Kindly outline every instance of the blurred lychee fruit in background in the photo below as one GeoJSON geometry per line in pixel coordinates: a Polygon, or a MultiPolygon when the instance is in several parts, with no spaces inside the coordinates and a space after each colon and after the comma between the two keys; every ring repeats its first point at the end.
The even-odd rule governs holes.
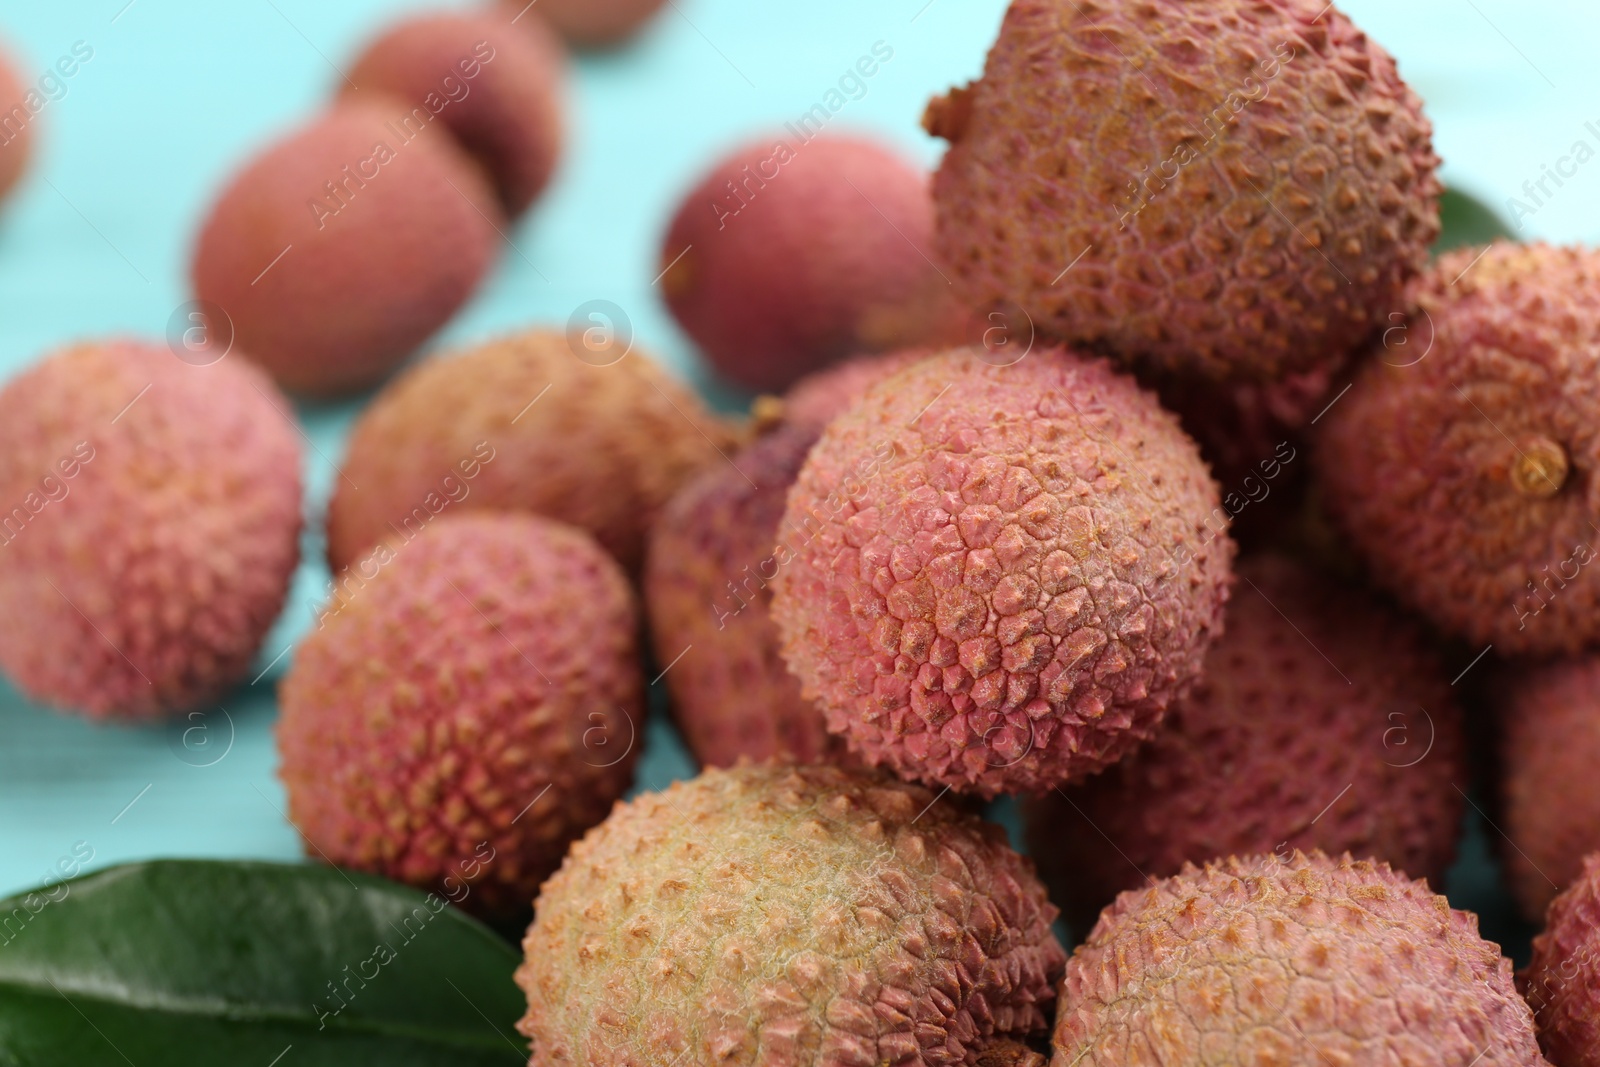
{"type": "Polygon", "coordinates": [[[1476,915],[1451,909],[1445,898],[1383,864],[1295,853],[1222,859],[1120,895],[1069,962],[1057,1018],[1051,1067],[1107,1067],[1158,1062],[1168,1067],[1224,1063],[1315,1067],[1336,1064],[1542,1067],[1530,1011],[1514,985],[1511,963],[1478,932],[1476,915]]]}
{"type": "Polygon", "coordinates": [[[1600,514],[1600,346],[1600,253],[1584,249],[1506,243],[1449,253],[1424,275],[1407,329],[1413,338],[1404,357],[1385,352],[1367,360],[1350,391],[1320,420],[1314,457],[1322,502],[1379,583],[1446,632],[1505,656],[1569,654],[1600,643],[1600,583],[1589,571],[1600,553],[1594,518],[1600,514]]]}
{"type": "Polygon", "coordinates": [[[4,198],[17,183],[26,169],[32,154],[34,112],[27,105],[23,84],[17,73],[11,51],[0,41],[0,105],[7,109],[0,113],[0,198],[4,198]]]}
{"type": "Polygon", "coordinates": [[[1082,932],[1118,893],[1176,874],[1184,864],[1225,856],[1312,849],[1376,859],[1439,885],[1453,857],[1465,801],[1455,787],[1468,785],[1463,724],[1443,667],[1419,627],[1379,602],[1279,556],[1241,560],[1223,634],[1206,655],[1204,677],[1191,696],[1175,704],[1157,735],[1131,756],[1087,781],[1040,798],[1026,806],[1030,850],[1071,922],[1082,932]]]}
{"type": "Polygon", "coordinates": [[[575,48],[599,49],[617,46],[634,36],[664,5],[668,0],[501,0],[501,12],[505,17],[519,26],[541,19],[555,29],[575,48]]]}
{"type": "Polygon", "coordinates": [[[308,855],[441,892],[470,911],[488,917],[515,917],[528,909],[541,881],[558,866],[569,842],[602,819],[630,783],[644,721],[643,684],[636,640],[638,617],[627,580],[612,558],[584,532],[534,515],[467,514],[447,517],[411,537],[391,537],[342,582],[297,654],[283,686],[278,739],[291,820],[305,838],[308,855]]]}
{"type": "Polygon", "coordinates": [[[393,25],[371,43],[349,71],[343,95],[364,99],[373,91],[394,95],[423,110],[427,121],[436,116],[463,147],[484,168],[506,213],[513,217],[525,211],[550,180],[563,141],[564,51],[540,20],[529,19],[526,26],[512,27],[494,11],[478,12],[439,12],[414,16],[393,25]]]}
{"type": "Polygon", "coordinates": [[[1554,896],[1577,876],[1585,856],[1600,849],[1600,790],[1594,789],[1594,769],[1600,765],[1600,657],[1590,655],[1581,659],[1543,664],[1515,664],[1504,667],[1492,685],[1500,744],[1497,756],[1500,783],[1501,827],[1505,835],[1501,851],[1506,880],[1525,918],[1537,922],[1554,896]]]}
{"type": "Polygon", "coordinates": [[[880,144],[856,137],[817,133],[808,140],[785,132],[741,147],[716,164],[682,202],[661,247],[660,283],[671,311],[717,372],[729,381],[752,390],[781,391],[803,375],[849,356],[945,339],[966,320],[954,307],[946,281],[932,261],[932,207],[925,174],[880,144]]]}
{"type": "Polygon", "coordinates": [[[328,555],[336,576],[365,550],[400,531],[423,526],[446,510],[518,510],[551,516],[589,531],[634,575],[642,562],[646,533],[674,492],[703,466],[728,462],[735,434],[692,393],[618,333],[607,351],[593,350],[555,330],[535,330],[424,360],[386,388],[355,423],[328,513],[328,555]]]}
{"type": "Polygon", "coordinates": [[[705,773],[627,802],[579,843],[541,891],[517,978],[529,1002],[519,1030],[532,1040],[539,1064],[582,1063],[593,1067],[673,1063],[686,1049],[705,1050],[693,1062],[766,1062],[774,1064],[1037,1064],[1023,1043],[1047,1033],[1066,956],[1050,929],[1055,915],[1027,860],[1008,848],[1003,831],[941,802],[933,792],[880,775],[833,767],[744,766],[705,773]]]}
{"type": "Polygon", "coordinates": [[[182,361],[164,349],[131,340],[79,344],[53,354],[8,382],[0,397],[0,569],[0,667],[29,698],[103,718],[149,718],[208,705],[244,677],[268,629],[280,613],[296,565],[301,517],[300,448],[290,406],[263,373],[235,355],[201,366],[182,361]]]}
{"type": "Polygon", "coordinates": [[[924,125],[952,144],[933,180],[939,253],[964,301],[981,310],[1011,302],[1028,310],[1041,333],[1118,355],[1142,370],[1267,381],[1337,362],[1405,304],[1404,286],[1424,265],[1440,226],[1431,127],[1389,55],[1332,6],[1301,0],[1216,0],[1203,4],[1017,0],[1011,4],[981,80],[932,102],[924,125]]]}
{"type": "Polygon", "coordinates": [[[832,422],[812,451],[790,493],[783,526],[802,532],[792,563],[777,574],[773,607],[786,658],[808,697],[821,701],[831,730],[849,735],[852,750],[907,777],[989,797],[1004,792],[1042,792],[1116,762],[1153,733],[1170,704],[1198,680],[1204,653],[1220,629],[1233,549],[1215,485],[1192,442],[1150,394],[1106,363],[1043,347],[1009,367],[992,366],[988,349],[950,351],[907,368],[873,387],[862,402],[832,422]]]}
{"type": "Polygon", "coordinates": [[[498,247],[499,207],[482,174],[441,123],[425,122],[407,101],[376,94],[339,103],[326,114],[265,149],[237,174],[214,204],[199,236],[191,271],[196,296],[221,308],[232,322],[239,351],[262,365],[288,390],[315,395],[340,395],[375,385],[455,313],[488,271],[498,247]]]}

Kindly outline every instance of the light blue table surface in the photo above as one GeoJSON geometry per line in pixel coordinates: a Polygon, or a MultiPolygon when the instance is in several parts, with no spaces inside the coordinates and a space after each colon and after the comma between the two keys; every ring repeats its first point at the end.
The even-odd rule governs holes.
{"type": "MultiPolygon", "coordinates": [[[[186,291],[187,256],[197,225],[219,183],[263,141],[307,118],[327,98],[355,50],[383,21],[420,4],[395,0],[93,0],[2,0],[0,31],[33,79],[81,41],[94,55],[38,117],[43,148],[23,186],[0,212],[0,375],[8,376],[64,341],[122,333],[160,338],[186,291]]],[[[702,384],[691,346],[673,325],[652,288],[659,238],[678,197],[720,149],[804,114],[878,41],[895,53],[833,125],[876,131],[930,165],[940,150],[916,125],[927,96],[978,74],[1004,8],[999,0],[673,0],[656,24],[625,51],[578,60],[570,88],[570,142],[555,186],[513,233],[495,274],[434,344],[455,345],[536,323],[561,323],[583,302],[602,297],[625,308],[641,346],[702,384]]],[[[272,739],[276,685],[290,659],[278,657],[306,627],[326,576],[316,524],[357,403],[300,408],[309,435],[306,555],[288,607],[258,659],[266,676],[228,699],[233,734],[204,757],[184,750],[175,730],[97,725],[35,707],[0,682],[0,895],[38,883],[81,841],[94,849],[93,867],[153,856],[298,858],[299,841],[285,819],[272,739]]],[[[1349,0],[1344,9],[1401,59],[1402,71],[1429,104],[1447,180],[1502,207],[1582,138],[1600,148],[1600,5],[1584,0],[1349,0]]],[[[1525,220],[1524,236],[1566,241],[1600,241],[1600,161],[1595,161],[1525,220]]],[[[667,726],[656,720],[647,735],[639,785],[654,788],[693,771],[667,726]]],[[[1481,889],[1451,887],[1470,903],[1481,889]]]]}

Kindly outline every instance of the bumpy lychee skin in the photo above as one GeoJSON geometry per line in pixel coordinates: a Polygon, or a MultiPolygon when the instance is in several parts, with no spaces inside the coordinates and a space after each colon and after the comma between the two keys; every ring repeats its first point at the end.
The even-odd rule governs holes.
{"type": "Polygon", "coordinates": [[[1600,793],[1591,787],[1595,767],[1600,764],[1600,658],[1592,655],[1580,659],[1518,668],[1500,681],[1498,717],[1502,737],[1499,753],[1501,824],[1508,840],[1502,854],[1507,880],[1525,918],[1538,922],[1557,893],[1577,877],[1585,856],[1600,849],[1600,793]]]}
{"type": "Polygon", "coordinates": [[[1600,1063],[1600,852],[1586,859],[1581,875],[1551,904],[1545,930],[1533,940],[1533,957],[1524,978],[1524,993],[1537,1018],[1541,1048],[1555,1067],[1597,1067],[1600,1063]]]}
{"type": "Polygon", "coordinates": [[[936,351],[924,348],[911,348],[880,355],[856,358],[810,374],[795,383],[782,397],[782,418],[788,424],[814,427],[818,434],[835,418],[860,402],[874,385],[911,365],[936,355],[936,351]]]}
{"type": "Polygon", "coordinates": [[[1008,848],[1000,829],[935,801],[934,793],[869,772],[745,765],[683,782],[620,806],[579,844],[542,890],[517,977],[530,1005],[518,1028],[532,1040],[532,1065],[664,1067],[674,1063],[913,1064],[1041,1063],[1019,1041],[1047,1030],[1065,955],[1049,928],[1055,914],[1027,861],[1008,848]]]}
{"type": "Polygon", "coordinates": [[[9,124],[0,131],[0,198],[4,198],[21,178],[31,157],[33,136],[31,129],[34,118],[23,103],[26,91],[16,73],[10,51],[0,41],[0,105],[7,109],[0,117],[9,120],[9,124]],[[15,120],[13,109],[21,105],[27,120],[19,125],[15,120]]]}
{"type": "Polygon", "coordinates": [[[1592,521],[1600,506],[1600,396],[1592,387],[1600,368],[1600,253],[1580,249],[1501,244],[1447,254],[1418,287],[1420,308],[1407,329],[1415,337],[1432,336],[1430,354],[1414,363],[1380,358],[1368,360],[1351,390],[1321,419],[1316,460],[1323,501],[1379,581],[1445,631],[1505,655],[1569,654],[1600,643],[1600,585],[1585,570],[1600,554],[1592,521]]]}
{"type": "Polygon", "coordinates": [[[1069,961],[1055,1030],[1053,1067],[1129,1065],[1272,1064],[1284,1067],[1456,1065],[1542,1065],[1530,1012],[1515,989],[1510,961],[1480,936],[1474,914],[1452,910],[1445,898],[1383,864],[1296,853],[1223,860],[1121,895],[1069,961]]]}
{"type": "Polygon", "coordinates": [[[517,27],[489,11],[425,13],[396,23],[369,46],[349,72],[344,94],[379,92],[392,94],[412,105],[410,111],[398,111],[392,119],[422,130],[437,117],[461,145],[485,168],[508,215],[522,214],[548,182],[560,153],[563,134],[563,54],[560,44],[536,17],[517,27]]]}
{"type": "Polygon", "coordinates": [[[422,525],[447,508],[515,510],[550,515],[589,531],[633,573],[641,563],[647,529],[678,487],[708,463],[723,463],[732,443],[732,432],[640,350],[605,355],[604,366],[578,358],[576,351],[590,352],[557,332],[540,330],[502,338],[459,353],[430,359],[411,369],[376,398],[355,426],[329,512],[328,554],[335,573],[397,530],[422,525]]]}
{"type": "Polygon", "coordinates": [[[297,561],[301,511],[300,450],[288,403],[259,370],[235,358],[193,367],[153,344],[120,340],[77,345],[58,352],[9,382],[0,398],[0,571],[0,667],[28,697],[98,718],[146,719],[209,705],[243,677],[282,605],[297,561]]]}
{"type": "Polygon", "coordinates": [[[529,515],[477,514],[447,517],[414,537],[390,539],[373,559],[370,580],[343,584],[302,646],[284,683],[278,737],[290,816],[306,842],[308,855],[437,891],[442,887],[463,907],[490,918],[527,912],[542,880],[558,866],[569,842],[600,821],[629,785],[643,721],[643,683],[636,642],[637,614],[627,580],[613,560],[585,533],[551,520],[529,515]]]}
{"type": "Polygon", "coordinates": [[[778,634],[770,618],[771,580],[776,574],[776,548],[787,492],[818,434],[814,428],[787,425],[758,440],[734,456],[734,464],[710,466],[675,496],[653,527],[643,581],[656,658],[664,665],[675,719],[693,756],[705,766],[730,766],[743,755],[758,760],[776,758],[805,763],[831,761],[844,753],[843,741],[827,732],[820,709],[804,697],[780,655],[778,634]]]}
{"type": "Polygon", "coordinates": [[[1223,636],[1209,649],[1202,682],[1171,710],[1161,730],[1134,754],[1086,782],[1040,798],[1027,807],[1030,846],[1055,896],[1081,931],[1121,891],[1178,873],[1186,862],[1295,848],[1383,860],[1411,876],[1440,883],[1453,857],[1464,803],[1454,784],[1468,782],[1463,723],[1443,667],[1417,627],[1390,609],[1284,558],[1264,555],[1241,562],[1223,636]]]}
{"type": "Polygon", "coordinates": [[[556,29],[574,47],[598,49],[616,46],[633,36],[664,6],[666,0],[541,0],[532,8],[523,0],[503,0],[502,8],[519,26],[540,17],[556,29]]]}
{"type": "Polygon", "coordinates": [[[1317,0],[1227,0],[1203,4],[1118,0],[1013,0],[981,80],[932,103],[924,124],[953,143],[934,179],[938,250],[961,294],[974,306],[1020,304],[1045,334],[1103,349],[1149,370],[1265,380],[1340,360],[1393,312],[1406,310],[1403,288],[1424,266],[1439,227],[1432,129],[1391,58],[1338,11],[1317,0]]]}
{"type": "Polygon", "coordinates": [[[235,177],[214,205],[197,241],[191,272],[195,295],[220,307],[232,324],[237,350],[264,366],[285,389],[315,395],[342,395],[375,385],[464,304],[491,265],[498,243],[495,198],[478,170],[442,126],[408,134],[401,122],[412,110],[404,100],[374,94],[368,99],[343,101],[309,125],[267,148],[235,177]]]}
{"type": "Polygon", "coordinates": [[[780,562],[773,609],[791,668],[855,751],[910,778],[989,796],[1002,792],[1041,792],[1111,764],[1151,734],[1169,705],[1196,681],[1206,648],[1220,628],[1233,551],[1215,489],[1193,444],[1149,394],[1102,362],[1088,362],[1062,350],[1039,350],[1011,367],[992,367],[984,350],[957,350],[917,364],[873,387],[864,401],[829,425],[790,492],[784,525],[803,534],[780,562]]]}
{"type": "Polygon", "coordinates": [[[931,249],[932,207],[925,175],[877,142],[823,134],[805,143],[778,137],[746,145],[719,162],[685,198],[667,234],[661,252],[662,283],[672,313],[720,375],[748,389],[780,391],[805,374],[853,354],[897,348],[924,341],[923,331],[936,327],[920,309],[947,286],[925,255],[931,249]]]}
{"type": "Polygon", "coordinates": [[[678,492],[652,528],[643,581],[656,658],[671,668],[665,673],[676,720],[691,752],[704,765],[731,766],[743,755],[754,760],[778,758],[804,763],[844,759],[845,742],[827,732],[820,707],[803,697],[780,652],[780,639],[769,613],[787,492],[827,421],[862,398],[872,384],[932,353],[911,351],[854,360],[808,376],[780,401],[781,421],[725,464],[712,464],[678,492]]]}

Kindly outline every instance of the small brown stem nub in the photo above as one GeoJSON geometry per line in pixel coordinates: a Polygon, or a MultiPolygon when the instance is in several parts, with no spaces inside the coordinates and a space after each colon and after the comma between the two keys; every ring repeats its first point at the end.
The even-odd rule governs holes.
{"type": "Polygon", "coordinates": [[[971,85],[953,88],[946,94],[932,98],[925,110],[922,122],[923,128],[932,136],[943,139],[953,144],[958,142],[964,137],[971,118],[973,89],[971,85]]]}
{"type": "Polygon", "coordinates": [[[1540,436],[1523,443],[1510,469],[1510,481],[1516,491],[1525,496],[1535,498],[1548,498],[1557,494],[1566,482],[1570,468],[1566,452],[1560,444],[1548,438],[1540,436]]]}

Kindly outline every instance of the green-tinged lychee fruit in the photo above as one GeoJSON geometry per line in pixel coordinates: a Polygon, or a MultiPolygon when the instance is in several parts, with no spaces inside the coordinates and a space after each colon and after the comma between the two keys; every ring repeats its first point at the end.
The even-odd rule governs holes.
{"type": "Polygon", "coordinates": [[[664,5],[667,0],[536,0],[501,0],[501,11],[510,21],[522,26],[541,18],[558,32],[574,47],[589,49],[610,48],[621,44],[636,34],[664,5]]]}
{"type": "Polygon", "coordinates": [[[1577,877],[1585,856],[1600,849],[1600,792],[1592,787],[1595,766],[1600,766],[1600,659],[1592,655],[1579,659],[1507,668],[1493,686],[1500,739],[1496,766],[1501,779],[1499,825],[1505,836],[1501,855],[1508,883],[1524,917],[1537,922],[1557,893],[1577,877]]]}
{"type": "Polygon", "coordinates": [[[342,395],[375,385],[454,314],[488,271],[498,247],[499,210],[484,177],[442,125],[415,129],[405,124],[413,109],[406,101],[376,94],[341,102],[315,121],[265,149],[237,174],[212,207],[198,239],[191,270],[195,296],[219,308],[231,325],[236,350],[265,367],[287,389],[313,395],[342,395]]]}
{"type": "Polygon", "coordinates": [[[355,425],[328,514],[328,555],[336,575],[367,549],[399,531],[419,528],[447,509],[521,510],[551,516],[589,531],[633,573],[641,563],[646,533],[676,489],[706,464],[727,462],[734,435],[698,399],[639,350],[621,347],[601,358],[579,341],[550,330],[534,330],[421,362],[383,391],[355,425]]]}
{"type": "Polygon", "coordinates": [[[143,719],[209,706],[248,674],[252,660],[282,607],[298,558],[301,511],[300,447],[291,407],[263,373],[235,357],[200,366],[181,361],[163,348],[128,339],[74,345],[50,356],[7,383],[0,398],[0,667],[29,698],[103,718],[143,719]]]}
{"type": "Polygon", "coordinates": [[[981,80],[933,101],[924,120],[929,131],[952,142],[934,181],[938,251],[962,298],[976,307],[1021,305],[1045,334],[1112,353],[1142,369],[1235,379],[1270,380],[1337,362],[1396,312],[1406,311],[1405,285],[1423,267],[1440,227],[1431,126],[1388,55],[1333,6],[1313,0],[1217,0],[1202,4],[1154,0],[1013,0],[981,80]]]}
{"type": "Polygon", "coordinates": [[[1052,1067],[1126,1067],[1130,1065],[1272,1064],[1276,1067],[1322,1067],[1339,1063],[1375,1067],[1542,1065],[1530,1012],[1514,986],[1511,962],[1479,935],[1476,916],[1452,909],[1444,897],[1380,863],[1294,852],[1285,859],[1270,855],[1220,860],[1119,896],[1069,962],[1056,1023],[1052,1067]]]}
{"type": "Polygon", "coordinates": [[[643,682],[636,641],[637,613],[628,583],[617,564],[586,533],[540,516],[478,513],[447,517],[413,536],[393,536],[340,585],[296,655],[283,687],[278,739],[291,819],[314,857],[433,890],[483,917],[524,917],[542,880],[558,866],[569,842],[599,822],[630,783],[644,721],[643,682]]]}
{"type": "Polygon", "coordinates": [[[1316,849],[1382,860],[1411,876],[1441,883],[1455,850],[1464,803],[1455,783],[1468,783],[1463,723],[1444,669],[1417,626],[1384,605],[1282,557],[1262,556],[1241,561],[1223,635],[1206,655],[1203,679],[1190,696],[1174,705],[1159,733],[1131,756],[1089,780],[1031,802],[1027,809],[1030,848],[1054,894],[1080,932],[1118,892],[1176,874],[1186,864],[1220,856],[1316,849]]]}
{"type": "Polygon", "coordinates": [[[663,665],[676,721],[693,755],[704,765],[730,766],[741,757],[812,762],[841,758],[844,741],[826,731],[821,710],[804,696],[781,657],[779,636],[769,614],[787,492],[824,425],[835,415],[861,399],[871,385],[930,353],[910,351],[853,360],[807,377],[773,408],[776,425],[734,456],[731,464],[712,464],[678,492],[652,528],[643,581],[656,658],[663,665]]]}
{"type": "Polygon", "coordinates": [[[1374,353],[1350,389],[1319,422],[1315,457],[1322,501],[1381,583],[1445,631],[1503,655],[1569,654],[1600,643],[1600,580],[1591,572],[1600,538],[1593,523],[1600,503],[1600,395],[1592,386],[1600,372],[1600,254],[1583,249],[1498,244],[1485,249],[1464,249],[1444,256],[1419,284],[1418,309],[1407,326],[1413,354],[1374,353]]]}
{"type": "Polygon", "coordinates": [[[947,285],[931,261],[932,207],[925,174],[875,141],[828,134],[801,141],[785,135],[748,144],[718,162],[683,201],[661,248],[661,282],[669,308],[714,368],[729,381],[754,390],[780,391],[807,373],[856,353],[887,350],[944,338],[951,315],[947,285]]]}
{"type": "Polygon", "coordinates": [[[594,1067],[670,1067],[675,1064],[1041,1064],[1021,1042],[1047,1031],[1065,956],[1050,929],[1055,915],[1028,861],[1010,850],[1001,829],[959,812],[932,792],[873,773],[830,767],[745,766],[713,771],[620,806],[579,843],[541,892],[517,977],[530,1006],[518,1029],[531,1040],[535,1067],[582,1063],[594,1067]]]}
{"type": "Polygon", "coordinates": [[[1194,444],[1150,395],[1105,363],[1042,347],[1015,365],[993,366],[985,349],[956,350],[922,361],[873,387],[862,402],[830,423],[790,491],[783,527],[796,535],[779,549],[773,608],[791,670],[858,754],[907,777],[989,797],[1001,792],[1042,792],[1115,762],[1152,734],[1170,704],[1196,682],[1206,649],[1220,628],[1233,550],[1217,493],[1194,444]]]}
{"type": "Polygon", "coordinates": [[[25,90],[13,64],[11,53],[0,42],[0,107],[6,108],[0,115],[0,198],[5,197],[17,183],[26,169],[32,154],[32,127],[37,110],[29,106],[29,95],[37,97],[36,91],[25,90]]]}
{"type": "Polygon", "coordinates": [[[393,25],[369,45],[348,73],[344,96],[389,93],[408,102],[412,109],[396,113],[392,122],[408,130],[423,130],[437,118],[488,174],[504,210],[513,217],[523,212],[547,184],[561,151],[564,52],[540,19],[528,18],[527,25],[514,27],[496,13],[486,10],[478,12],[436,12],[410,17],[393,25]]]}
{"type": "Polygon", "coordinates": [[[1523,976],[1524,993],[1536,1016],[1542,1050],[1554,1067],[1600,1067],[1600,852],[1588,857],[1578,878],[1549,906],[1545,930],[1534,939],[1532,962],[1523,976]]]}

